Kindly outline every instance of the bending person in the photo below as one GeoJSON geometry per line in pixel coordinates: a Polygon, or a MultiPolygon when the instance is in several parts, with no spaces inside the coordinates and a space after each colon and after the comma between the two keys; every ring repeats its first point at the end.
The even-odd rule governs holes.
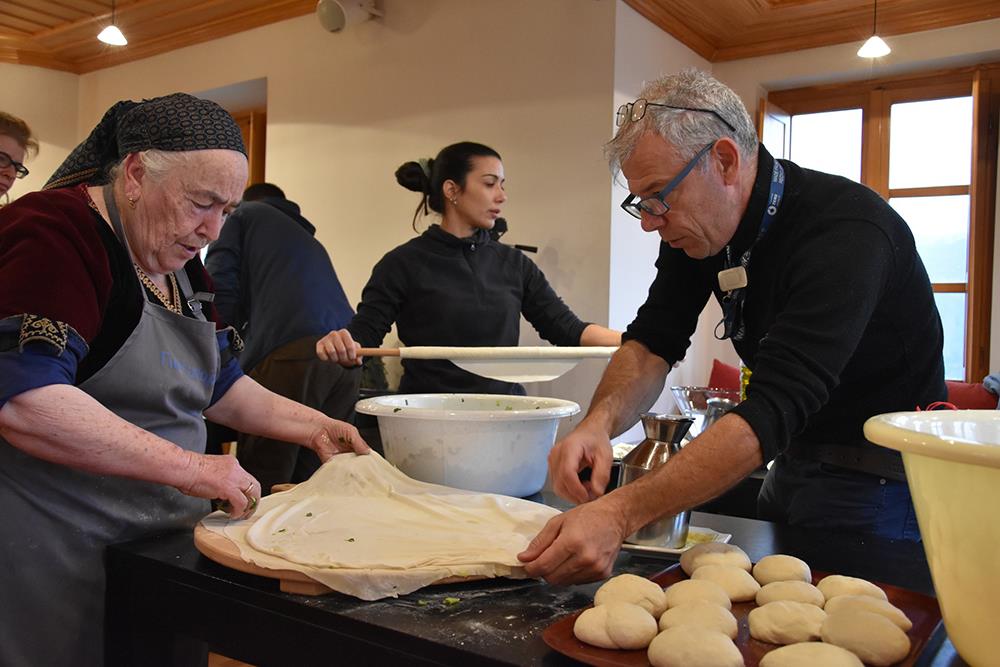
{"type": "Polygon", "coordinates": [[[227,501],[234,519],[252,515],[260,496],[260,485],[230,456],[205,456],[205,417],[234,428],[308,446],[324,460],[340,450],[368,451],[355,428],[269,392],[243,374],[231,353],[231,330],[220,330],[208,296],[209,280],[197,254],[217,236],[226,216],[238,203],[248,172],[240,128],[220,106],[181,93],[137,103],[121,101],[109,110],[87,140],[75,149],[48,183],[50,189],[25,195],[0,211],[0,433],[0,503],[5,513],[5,545],[0,551],[0,577],[8,604],[0,605],[0,623],[6,638],[0,645],[0,665],[92,666],[103,665],[104,547],[169,529],[189,529],[210,511],[209,498],[227,501]]]}
{"type": "MultiPolygon", "coordinates": [[[[400,340],[406,346],[514,346],[518,345],[521,313],[546,341],[563,346],[591,345],[612,346],[620,344],[621,332],[581,321],[553,290],[540,269],[521,251],[493,240],[490,234],[507,198],[504,188],[504,169],[498,152],[479,143],[461,142],[442,149],[434,159],[403,164],[395,174],[399,184],[422,195],[413,220],[428,209],[441,215],[441,224],[433,224],[421,235],[387,253],[374,268],[354,318],[346,328],[331,332],[316,345],[318,357],[348,365],[359,365],[358,348],[378,346],[395,322],[400,340]]],[[[484,378],[458,368],[448,360],[403,360],[404,371],[399,388],[401,393],[450,392],[525,394],[523,386],[484,378]]]]}

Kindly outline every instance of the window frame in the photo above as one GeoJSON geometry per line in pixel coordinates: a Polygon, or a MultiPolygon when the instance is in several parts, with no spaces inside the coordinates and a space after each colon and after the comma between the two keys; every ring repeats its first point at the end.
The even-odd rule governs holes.
{"type": "Polygon", "coordinates": [[[966,293],[965,378],[948,378],[979,383],[990,371],[990,356],[993,274],[993,252],[996,218],[997,118],[1000,113],[1000,62],[969,67],[853,82],[815,86],[769,92],[765,102],[792,116],[802,114],[860,108],[862,112],[862,152],[861,181],[884,198],[968,194],[970,198],[968,278],[966,283],[933,283],[935,293],[966,293]],[[896,103],[931,100],[972,95],[973,99],[972,169],[969,185],[889,189],[889,124],[892,105],[896,103]]]}

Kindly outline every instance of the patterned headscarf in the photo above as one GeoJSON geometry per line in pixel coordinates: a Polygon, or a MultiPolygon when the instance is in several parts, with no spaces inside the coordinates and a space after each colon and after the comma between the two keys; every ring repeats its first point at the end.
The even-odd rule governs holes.
{"type": "Polygon", "coordinates": [[[227,149],[246,153],[240,129],[230,114],[216,103],[182,93],[176,93],[140,102],[120,101],[110,108],[84,142],[77,146],[50,178],[43,189],[59,188],[80,183],[99,185],[109,182],[109,169],[130,153],[153,149],[168,151],[187,151],[211,149],[227,149]]]}

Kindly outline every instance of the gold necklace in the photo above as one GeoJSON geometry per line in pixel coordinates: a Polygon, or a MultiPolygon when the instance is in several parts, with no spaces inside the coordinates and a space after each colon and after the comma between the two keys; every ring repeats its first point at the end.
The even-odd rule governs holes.
{"type": "Polygon", "coordinates": [[[137,263],[134,263],[135,270],[141,282],[154,294],[164,307],[181,316],[182,312],[177,281],[173,273],[168,274],[172,294],[172,298],[167,297],[137,263]]]}

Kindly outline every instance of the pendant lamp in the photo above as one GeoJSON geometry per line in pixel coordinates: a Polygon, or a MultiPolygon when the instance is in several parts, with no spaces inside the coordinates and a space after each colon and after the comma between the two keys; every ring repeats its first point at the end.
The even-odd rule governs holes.
{"type": "Polygon", "coordinates": [[[112,0],[112,11],[111,24],[104,28],[99,34],[97,38],[100,41],[113,46],[123,46],[128,44],[127,40],[121,31],[116,25],[115,16],[116,18],[116,1],[112,0]]]}
{"type": "Polygon", "coordinates": [[[877,34],[877,0],[874,0],[873,9],[873,23],[872,36],[861,46],[857,52],[858,56],[864,58],[876,58],[888,55],[891,51],[890,47],[877,34]]]}

